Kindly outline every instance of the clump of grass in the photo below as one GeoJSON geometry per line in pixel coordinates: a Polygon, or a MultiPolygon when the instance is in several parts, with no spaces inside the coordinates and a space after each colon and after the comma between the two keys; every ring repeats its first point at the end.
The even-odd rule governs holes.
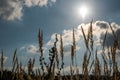
{"type": "Polygon", "coordinates": [[[35,61],[35,57],[32,61],[31,57],[28,62],[28,75],[32,75],[33,73],[33,69],[35,61]]]}

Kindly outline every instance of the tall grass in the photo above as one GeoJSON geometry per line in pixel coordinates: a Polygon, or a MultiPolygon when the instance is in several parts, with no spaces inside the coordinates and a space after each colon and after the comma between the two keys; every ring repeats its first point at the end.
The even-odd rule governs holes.
{"type": "Polygon", "coordinates": [[[26,71],[23,67],[21,62],[19,63],[17,55],[17,49],[14,51],[13,56],[12,67],[11,71],[5,70],[4,69],[4,61],[3,50],[1,53],[1,60],[0,75],[0,80],[120,80],[120,76],[118,67],[119,67],[116,60],[116,56],[118,47],[118,35],[116,35],[111,25],[109,25],[110,28],[112,32],[114,39],[114,45],[110,47],[105,47],[107,35],[108,35],[108,31],[106,31],[102,45],[102,52],[101,57],[102,55],[102,59],[101,61],[98,57],[98,51],[94,49],[94,44],[93,31],[92,27],[93,29],[92,23],[93,25],[93,19],[90,23],[90,24],[87,35],[86,35],[82,26],[81,27],[81,31],[83,35],[84,41],[86,47],[86,51],[82,54],[84,54],[82,66],[82,74],[79,74],[80,71],[77,65],[76,56],[76,45],[75,34],[75,30],[73,29],[72,37],[71,54],[71,63],[73,64],[70,64],[70,75],[65,75],[64,72],[64,52],[63,39],[61,34],[58,40],[58,37],[56,33],[55,37],[55,41],[53,47],[52,46],[50,50],[49,48],[49,62],[51,63],[46,62],[44,57],[43,54],[43,34],[42,30],[39,30],[38,35],[38,40],[40,56],[39,60],[40,64],[40,69],[33,70],[35,61],[35,58],[31,59],[29,59],[27,67],[27,73],[26,71]],[[57,48],[57,43],[60,42],[59,51],[57,48]],[[75,67],[74,68],[74,63],[77,66],[75,67]],[[59,57],[58,53],[60,53],[60,57],[59,57]],[[92,75],[89,74],[93,73],[92,74],[92,75]],[[60,58],[61,56],[61,59],[58,58],[60,58]],[[60,63],[61,61],[61,65],[60,63]],[[63,74],[62,72],[63,70],[63,74]]]}

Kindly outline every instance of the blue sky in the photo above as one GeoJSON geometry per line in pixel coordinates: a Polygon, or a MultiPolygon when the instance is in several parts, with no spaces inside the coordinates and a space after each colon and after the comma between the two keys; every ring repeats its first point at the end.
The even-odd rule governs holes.
{"type": "MultiPolygon", "coordinates": [[[[66,38],[65,43],[66,51],[66,57],[70,57],[67,53],[69,53],[69,47],[67,46],[71,45],[71,36],[67,35],[70,34],[72,30],[70,29],[75,28],[76,34],[78,41],[77,40],[78,49],[78,53],[84,53],[85,46],[81,46],[84,45],[81,33],[78,33],[80,25],[82,25],[86,30],[86,27],[92,19],[93,17],[94,23],[93,25],[97,26],[96,28],[100,27],[100,28],[96,30],[100,31],[100,34],[94,36],[99,38],[96,39],[98,40],[102,40],[102,38],[101,34],[103,33],[104,36],[104,31],[101,27],[102,26],[106,27],[110,21],[111,25],[116,26],[115,31],[119,30],[120,26],[119,27],[120,17],[120,4],[119,6],[120,1],[118,0],[13,0],[0,0],[0,49],[3,49],[4,53],[4,54],[7,58],[8,62],[8,64],[6,60],[6,66],[10,66],[10,63],[13,53],[16,48],[18,49],[18,53],[19,59],[24,62],[23,63],[27,62],[30,57],[36,57],[37,60],[39,55],[36,51],[38,50],[38,40],[37,36],[38,34],[38,30],[41,29],[43,30],[44,38],[44,47],[46,51],[45,52],[45,56],[47,56],[47,50],[49,50],[49,46],[53,46],[49,43],[51,43],[54,41],[54,37],[53,37],[56,32],[59,36],[59,34],[63,34],[64,38],[66,38]],[[77,8],[79,8],[83,4],[87,6],[89,11],[85,18],[83,20],[81,16],[77,14],[77,8]]],[[[78,58],[80,57],[82,61],[82,55],[84,54],[79,54],[78,58]]],[[[67,66],[67,60],[68,62],[70,61],[66,59],[65,61],[67,66]]],[[[36,62],[36,65],[39,65],[39,62],[36,62]]],[[[81,61],[80,63],[78,59],[78,62],[81,66],[81,61]]],[[[109,38],[111,39],[111,33],[109,38]]]]}

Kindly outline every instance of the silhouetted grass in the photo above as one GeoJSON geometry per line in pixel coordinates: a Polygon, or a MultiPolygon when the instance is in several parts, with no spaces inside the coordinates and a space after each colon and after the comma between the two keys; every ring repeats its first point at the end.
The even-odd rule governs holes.
{"type": "Polygon", "coordinates": [[[76,48],[75,33],[73,28],[72,40],[73,40],[71,47],[71,58],[70,71],[70,75],[64,75],[64,56],[63,39],[61,34],[59,38],[60,40],[60,50],[58,51],[57,47],[58,37],[56,33],[55,37],[55,41],[53,46],[49,51],[49,59],[50,63],[47,63],[43,55],[43,33],[40,29],[38,35],[38,40],[40,56],[39,60],[40,64],[40,69],[33,70],[35,61],[35,59],[29,59],[27,67],[28,69],[27,73],[23,67],[21,62],[19,63],[17,55],[17,48],[14,52],[12,64],[12,69],[11,71],[5,70],[3,70],[4,65],[3,62],[4,58],[3,56],[3,52],[2,50],[1,57],[1,61],[0,76],[0,80],[120,80],[120,75],[118,67],[116,60],[116,55],[118,47],[118,38],[113,29],[111,25],[109,25],[113,35],[114,39],[114,45],[110,47],[106,48],[105,49],[106,39],[108,31],[106,31],[104,39],[101,48],[102,46],[102,52],[101,57],[102,55],[102,62],[103,64],[99,63],[101,62],[98,57],[97,55],[98,51],[96,49],[94,53],[94,43],[92,25],[93,21],[91,21],[90,26],[88,30],[88,34],[86,35],[82,26],[81,27],[81,31],[83,35],[84,41],[86,47],[86,51],[84,54],[82,68],[82,74],[79,74],[79,71],[80,72],[76,62],[76,48]],[[61,59],[59,59],[58,52],[60,52],[61,59]],[[74,61],[76,66],[74,68],[74,61]],[[107,62],[110,60],[111,60],[111,62],[107,62]],[[60,61],[62,62],[60,65],[60,61]],[[63,70],[63,74],[61,73],[63,70]],[[92,75],[90,75],[91,73],[92,71],[92,75]],[[57,71],[54,70],[56,69],[57,71]],[[107,49],[107,53],[106,51],[107,49]],[[102,72],[103,70],[103,74],[102,72]],[[55,75],[56,74],[58,75],[55,75]]]}

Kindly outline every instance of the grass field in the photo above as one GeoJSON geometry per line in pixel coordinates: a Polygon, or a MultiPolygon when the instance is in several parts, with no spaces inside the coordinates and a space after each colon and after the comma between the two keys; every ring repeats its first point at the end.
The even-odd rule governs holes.
{"type": "Polygon", "coordinates": [[[17,50],[14,51],[13,61],[10,63],[14,64],[12,65],[12,69],[10,71],[6,70],[3,69],[4,65],[3,61],[4,59],[4,54],[2,50],[1,59],[0,76],[0,80],[120,80],[120,76],[119,67],[116,60],[116,54],[118,53],[117,51],[119,47],[118,40],[118,35],[116,35],[111,25],[109,25],[110,28],[112,32],[114,38],[114,42],[113,46],[107,47],[105,47],[106,39],[108,32],[107,30],[104,36],[104,39],[102,43],[104,45],[100,46],[102,47],[102,52],[101,57],[102,55],[102,60],[100,60],[99,59],[97,55],[98,51],[96,50],[94,54],[94,44],[92,24],[93,22],[91,21],[88,31],[88,32],[87,36],[84,31],[84,29],[81,25],[81,30],[84,38],[84,42],[86,47],[86,52],[83,53],[84,55],[82,66],[82,74],[79,74],[79,70],[80,71],[75,60],[76,60],[76,41],[74,30],[73,28],[71,51],[71,61],[72,63],[70,65],[70,74],[68,75],[63,75],[64,71],[64,52],[62,35],[61,34],[59,38],[56,33],[55,37],[55,41],[53,46],[49,51],[49,59],[50,63],[47,63],[43,55],[43,32],[40,30],[39,29],[38,37],[40,57],[39,58],[40,68],[33,70],[35,61],[35,59],[29,59],[27,67],[27,72],[24,68],[22,64],[23,63],[18,63],[17,50]],[[57,46],[58,38],[60,39],[60,55],[61,59],[59,59],[57,46]],[[102,61],[103,64],[100,63],[100,61],[102,61]],[[60,65],[60,61],[62,62],[60,65]],[[54,70],[56,69],[57,71],[54,70]],[[110,63],[109,61],[110,59],[110,63]]]}

